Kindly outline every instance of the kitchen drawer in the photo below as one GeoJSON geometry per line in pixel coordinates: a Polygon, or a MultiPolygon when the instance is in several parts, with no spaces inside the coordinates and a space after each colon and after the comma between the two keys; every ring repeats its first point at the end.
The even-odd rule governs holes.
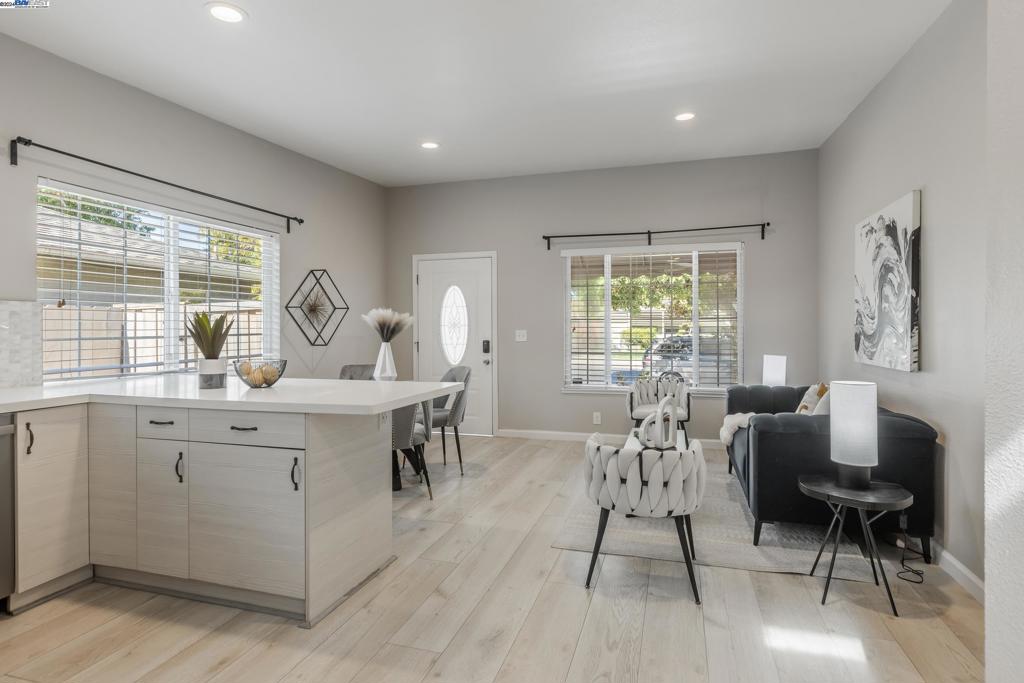
{"type": "Polygon", "coordinates": [[[189,413],[188,409],[144,406],[139,406],[137,410],[137,437],[142,438],[150,438],[180,440],[187,440],[189,432],[188,423],[189,413]]]}
{"type": "Polygon", "coordinates": [[[215,410],[194,410],[189,410],[189,440],[195,442],[219,443],[301,449],[305,449],[305,415],[294,413],[283,413],[215,410]]]}

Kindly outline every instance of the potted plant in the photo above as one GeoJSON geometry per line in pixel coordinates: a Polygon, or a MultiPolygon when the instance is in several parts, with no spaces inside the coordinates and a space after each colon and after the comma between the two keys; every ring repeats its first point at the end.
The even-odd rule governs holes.
{"type": "Polygon", "coordinates": [[[413,317],[406,313],[398,313],[391,309],[376,308],[363,315],[363,320],[378,333],[382,342],[373,376],[376,381],[392,381],[397,379],[397,370],[395,364],[390,341],[412,323],[413,317]]]}
{"type": "Polygon", "coordinates": [[[186,323],[186,328],[197,348],[204,358],[198,361],[199,389],[220,389],[225,387],[227,370],[226,359],[221,359],[220,355],[234,321],[228,321],[227,314],[221,314],[212,321],[208,312],[195,312],[186,323]]]}

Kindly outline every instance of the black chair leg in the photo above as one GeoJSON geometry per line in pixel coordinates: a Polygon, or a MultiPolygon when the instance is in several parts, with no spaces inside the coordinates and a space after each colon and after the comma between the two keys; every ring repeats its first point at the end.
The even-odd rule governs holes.
{"type": "Polygon", "coordinates": [[[442,445],[443,461],[443,466],[447,467],[446,466],[446,439],[445,428],[443,425],[441,428],[442,445]]]}
{"type": "Polygon", "coordinates": [[[695,601],[699,605],[701,601],[695,577],[695,573],[689,551],[688,550],[689,542],[687,538],[686,525],[685,517],[675,517],[674,519],[678,535],[683,553],[695,601]]]}
{"type": "Polygon", "coordinates": [[[458,457],[460,469],[460,476],[464,476],[463,463],[461,451],[461,446],[459,432],[457,426],[453,427],[454,431],[458,457]]]}
{"type": "Polygon", "coordinates": [[[585,585],[585,588],[589,589],[599,553],[609,516],[610,510],[602,508],[601,510],[596,540],[585,585]]]}
{"type": "Polygon", "coordinates": [[[392,491],[398,491],[402,490],[402,485],[396,450],[392,450],[392,491]]]}
{"type": "Polygon", "coordinates": [[[427,486],[429,499],[433,500],[431,484],[430,483],[429,474],[426,466],[425,457],[425,446],[420,444],[417,448],[421,470],[421,473],[427,486]]]}
{"type": "Polygon", "coordinates": [[[422,481],[422,470],[420,466],[419,456],[415,447],[413,448],[405,448],[401,450],[406,460],[411,463],[414,473],[420,476],[422,481]]]}
{"type": "Polygon", "coordinates": [[[695,560],[696,558],[695,552],[694,537],[692,527],[692,523],[690,515],[686,515],[684,518],[688,538],[691,557],[695,560]]]}
{"type": "Polygon", "coordinates": [[[733,470],[733,464],[731,459],[729,459],[727,463],[728,469],[728,474],[732,474],[733,470]]]}
{"type": "Polygon", "coordinates": [[[755,524],[753,541],[753,545],[756,546],[759,544],[760,537],[762,526],[762,522],[759,520],[755,520],[755,524]]]}

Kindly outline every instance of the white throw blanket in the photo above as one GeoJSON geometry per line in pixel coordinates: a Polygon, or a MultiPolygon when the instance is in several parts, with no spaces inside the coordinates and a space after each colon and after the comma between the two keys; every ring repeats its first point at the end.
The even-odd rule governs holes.
{"type": "Polygon", "coordinates": [[[739,429],[748,427],[750,418],[756,413],[749,413],[729,414],[725,416],[724,422],[720,432],[720,441],[727,447],[731,445],[735,434],[739,429]]]}

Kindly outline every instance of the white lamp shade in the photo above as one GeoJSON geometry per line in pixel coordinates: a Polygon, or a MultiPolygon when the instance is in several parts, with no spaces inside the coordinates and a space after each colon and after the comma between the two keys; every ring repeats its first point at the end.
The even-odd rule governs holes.
{"type": "Polygon", "coordinates": [[[769,355],[767,354],[763,356],[763,365],[762,384],[770,386],[784,386],[786,383],[786,373],[787,357],[780,355],[769,355]]]}
{"type": "Polygon", "coordinates": [[[831,461],[841,464],[864,467],[872,467],[878,465],[878,438],[877,387],[876,383],[849,381],[834,381],[829,385],[830,409],[831,461]]]}

